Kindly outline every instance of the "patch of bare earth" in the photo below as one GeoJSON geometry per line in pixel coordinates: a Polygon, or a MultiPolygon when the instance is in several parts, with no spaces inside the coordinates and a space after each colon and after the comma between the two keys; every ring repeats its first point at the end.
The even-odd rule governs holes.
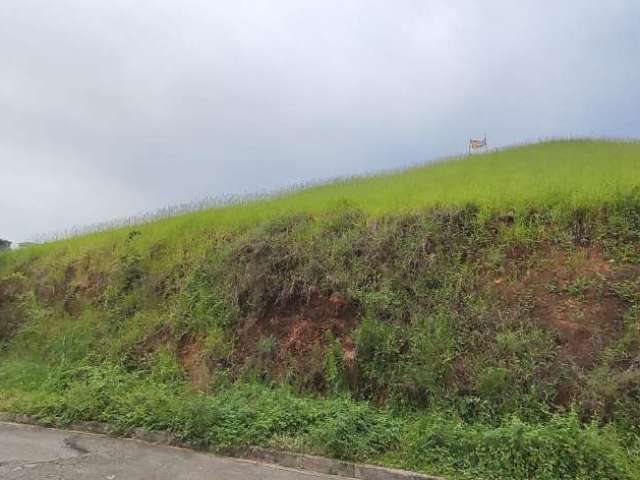
{"type": "Polygon", "coordinates": [[[201,342],[198,338],[192,335],[185,335],[179,343],[178,355],[180,362],[186,373],[190,383],[197,389],[201,391],[207,391],[210,379],[210,371],[208,367],[206,359],[203,353],[201,342]]]}
{"type": "Polygon", "coordinates": [[[287,367],[291,368],[306,369],[311,374],[322,360],[321,356],[331,338],[337,339],[343,347],[343,359],[348,363],[354,363],[356,355],[355,344],[351,336],[359,317],[359,311],[356,305],[349,302],[344,295],[337,293],[325,297],[318,291],[312,291],[307,302],[282,308],[277,308],[263,316],[247,318],[238,333],[234,363],[241,366],[249,359],[259,357],[262,353],[259,345],[260,339],[270,338],[274,344],[271,359],[271,364],[276,376],[283,376],[287,367]]]}
{"type": "Polygon", "coordinates": [[[203,391],[207,391],[211,376],[206,356],[203,350],[202,339],[192,334],[186,334],[182,336],[178,342],[175,342],[172,328],[168,325],[164,325],[146,337],[135,347],[135,356],[142,358],[151,356],[160,348],[164,346],[168,346],[175,349],[179,361],[190,383],[196,390],[203,391]]]}
{"type": "Polygon", "coordinates": [[[623,316],[628,307],[624,300],[614,294],[611,289],[612,283],[623,279],[625,272],[617,267],[613,261],[604,257],[601,249],[594,247],[579,248],[575,251],[567,251],[550,247],[543,255],[525,270],[518,281],[510,282],[502,278],[495,279],[495,283],[499,294],[507,303],[530,302],[530,319],[554,333],[560,346],[562,356],[584,369],[592,366],[602,351],[621,330],[623,316]]]}

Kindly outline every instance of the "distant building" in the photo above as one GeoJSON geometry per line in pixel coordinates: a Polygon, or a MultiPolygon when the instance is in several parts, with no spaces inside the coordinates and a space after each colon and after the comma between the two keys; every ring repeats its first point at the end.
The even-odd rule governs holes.
{"type": "Polygon", "coordinates": [[[8,241],[9,240],[0,239],[0,250],[6,250],[11,248],[12,242],[8,241]]]}
{"type": "Polygon", "coordinates": [[[22,248],[32,246],[38,244],[35,242],[21,242],[19,243],[18,244],[18,248],[22,248]]]}

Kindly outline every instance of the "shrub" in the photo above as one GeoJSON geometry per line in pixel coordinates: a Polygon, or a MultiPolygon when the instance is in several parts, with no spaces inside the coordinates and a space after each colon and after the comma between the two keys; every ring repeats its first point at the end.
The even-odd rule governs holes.
{"type": "Polygon", "coordinates": [[[637,468],[625,454],[625,447],[611,427],[602,431],[594,424],[582,425],[576,414],[555,416],[546,424],[528,424],[515,417],[510,418],[497,427],[485,426],[481,424],[469,425],[439,417],[427,417],[412,430],[412,442],[408,448],[409,461],[415,468],[424,468],[433,464],[446,465],[452,471],[464,472],[465,478],[509,479],[564,480],[586,479],[629,480],[636,478],[637,468]]]}

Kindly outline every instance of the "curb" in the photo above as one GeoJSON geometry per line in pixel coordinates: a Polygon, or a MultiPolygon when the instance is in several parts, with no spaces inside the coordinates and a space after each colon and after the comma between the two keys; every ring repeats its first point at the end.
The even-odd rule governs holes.
{"type": "MultiPolygon", "coordinates": [[[[259,447],[248,447],[226,450],[222,451],[226,456],[248,460],[322,474],[334,475],[363,480],[446,480],[442,477],[432,476],[408,471],[357,463],[298,453],[288,452],[259,447]]],[[[181,441],[171,432],[149,430],[142,428],[133,428],[127,437],[157,445],[172,446],[195,449],[190,443],[181,441]]],[[[114,436],[115,428],[107,423],[92,421],[79,421],[63,426],[67,430],[114,436]]],[[[49,422],[44,422],[34,415],[0,412],[0,422],[16,423],[49,427],[58,426],[49,422]]]]}

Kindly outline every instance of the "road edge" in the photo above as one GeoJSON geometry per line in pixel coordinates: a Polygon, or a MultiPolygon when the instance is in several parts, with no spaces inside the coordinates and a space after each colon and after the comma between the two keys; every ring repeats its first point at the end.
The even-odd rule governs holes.
{"type": "MultiPolygon", "coordinates": [[[[277,450],[259,447],[227,449],[223,451],[225,456],[301,470],[321,474],[333,475],[364,480],[446,480],[443,478],[409,471],[352,462],[305,454],[277,450]]],[[[4,422],[60,428],[75,431],[114,436],[126,436],[116,434],[117,429],[107,423],[94,421],[78,421],[63,426],[41,420],[37,416],[0,411],[0,422],[4,422]]],[[[138,427],[131,430],[126,437],[157,445],[172,446],[203,451],[188,442],[180,441],[172,432],[160,431],[153,431],[138,427]]]]}

